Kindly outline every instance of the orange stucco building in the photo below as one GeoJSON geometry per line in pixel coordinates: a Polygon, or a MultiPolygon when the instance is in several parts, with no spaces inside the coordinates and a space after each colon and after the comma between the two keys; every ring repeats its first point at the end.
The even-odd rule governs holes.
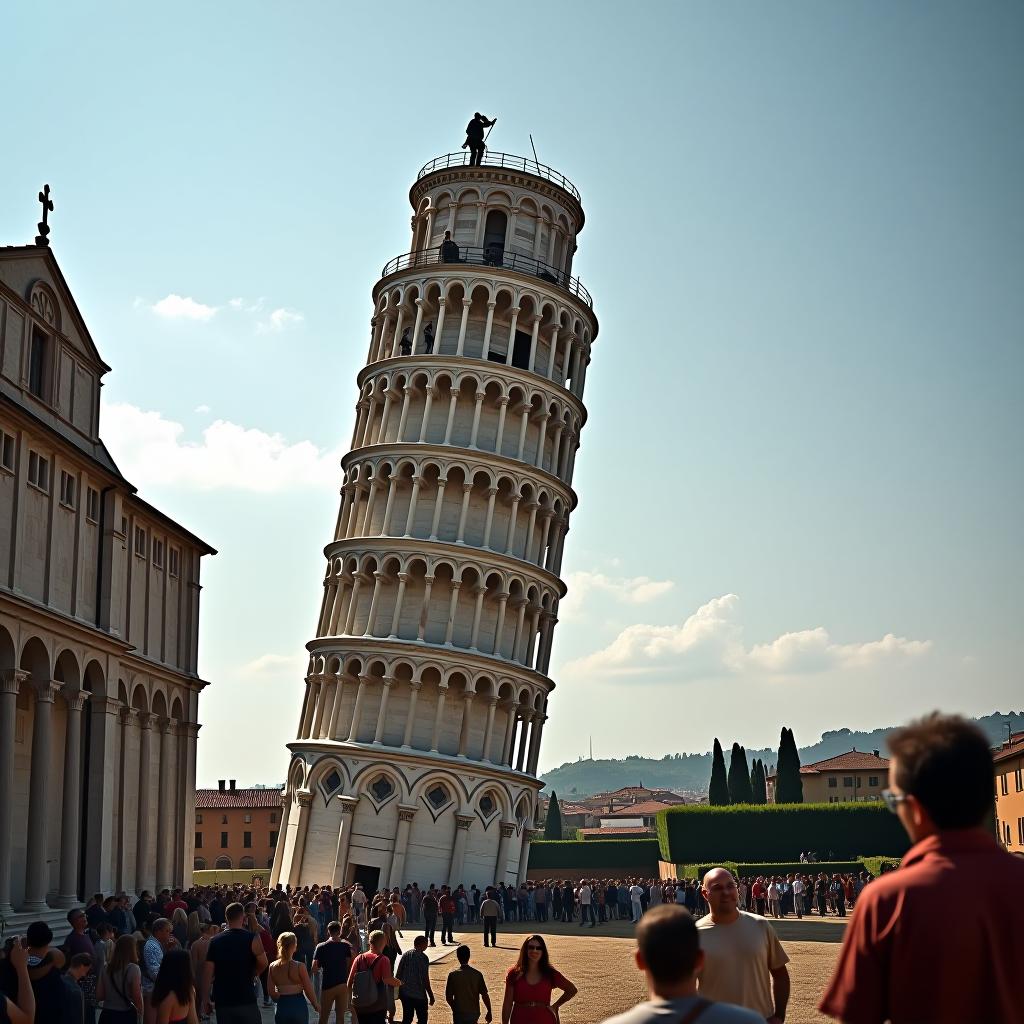
{"type": "Polygon", "coordinates": [[[995,813],[998,839],[1008,851],[1024,855],[1024,732],[1018,732],[1010,737],[993,755],[995,770],[995,813]]]}
{"type": "Polygon", "coordinates": [[[252,869],[265,872],[271,869],[279,835],[282,808],[280,788],[257,788],[237,789],[234,780],[220,780],[217,789],[198,789],[196,793],[194,870],[211,869],[252,869]]]}

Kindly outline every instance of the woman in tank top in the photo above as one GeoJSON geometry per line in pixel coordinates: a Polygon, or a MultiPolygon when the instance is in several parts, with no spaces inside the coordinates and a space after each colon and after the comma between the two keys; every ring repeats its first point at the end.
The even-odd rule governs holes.
{"type": "Polygon", "coordinates": [[[157,974],[151,998],[155,1024],[198,1024],[191,960],[186,950],[176,949],[166,951],[157,974]]]}
{"type": "Polygon", "coordinates": [[[294,959],[297,946],[297,938],[293,932],[284,932],[277,939],[278,957],[269,967],[268,987],[271,999],[278,1005],[275,1014],[275,1024],[307,1024],[309,1017],[307,1002],[319,1013],[319,1005],[305,964],[294,959]]]}
{"type": "Polygon", "coordinates": [[[96,998],[104,1005],[100,1017],[100,1024],[137,1024],[138,1016],[144,1011],[141,989],[141,972],[138,962],[138,946],[132,935],[122,935],[116,940],[111,959],[98,981],[96,998]]]}

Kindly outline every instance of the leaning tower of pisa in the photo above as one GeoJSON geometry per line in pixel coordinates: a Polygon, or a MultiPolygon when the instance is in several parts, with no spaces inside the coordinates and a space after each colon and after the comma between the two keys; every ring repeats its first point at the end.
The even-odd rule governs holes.
{"type": "Polygon", "coordinates": [[[387,263],[375,288],[367,360],[358,375],[358,413],[350,452],[342,459],[343,482],[335,535],[327,546],[322,608],[315,639],[310,642],[304,702],[283,798],[282,829],[272,874],[272,882],[382,885],[485,884],[523,879],[538,810],[537,760],[553,682],[548,673],[559,602],[566,590],[559,573],[575,497],[570,483],[586,413],[582,398],[597,324],[590,295],[571,273],[577,235],[585,223],[580,195],[570,181],[550,167],[506,154],[488,153],[482,166],[469,166],[464,152],[436,158],[421,169],[411,189],[411,251],[387,263]]]}

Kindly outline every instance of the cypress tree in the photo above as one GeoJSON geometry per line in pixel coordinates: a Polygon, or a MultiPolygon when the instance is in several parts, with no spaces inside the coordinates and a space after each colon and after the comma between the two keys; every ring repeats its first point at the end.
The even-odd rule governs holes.
{"type": "Polygon", "coordinates": [[[802,778],[800,774],[800,758],[793,731],[789,728],[788,732],[789,752],[789,768],[791,779],[792,803],[803,803],[803,789],[802,778]]]}
{"type": "Polygon", "coordinates": [[[563,838],[561,813],[556,794],[552,791],[552,795],[548,805],[544,834],[544,838],[550,840],[560,840],[563,838]]]}
{"type": "Polygon", "coordinates": [[[790,796],[788,762],[789,751],[787,741],[787,727],[782,727],[776,765],[776,772],[775,795],[777,804],[791,803],[790,796]]]}
{"type": "Polygon", "coordinates": [[[709,787],[709,805],[728,805],[730,801],[726,770],[722,748],[717,736],[714,741],[712,769],[709,787]]]}
{"type": "Polygon", "coordinates": [[[762,759],[758,759],[757,766],[757,782],[754,791],[754,799],[756,803],[763,804],[767,804],[767,793],[766,770],[762,759]]]}
{"type": "Polygon", "coordinates": [[[745,750],[742,746],[734,742],[732,749],[728,777],[728,784],[730,804],[752,803],[752,794],[745,750]]]}
{"type": "Polygon", "coordinates": [[[750,782],[752,799],[751,802],[756,803],[760,802],[758,799],[758,773],[759,759],[755,758],[751,767],[750,774],[750,782]]]}
{"type": "Polygon", "coordinates": [[[803,791],[799,756],[792,730],[782,727],[776,772],[776,803],[803,803],[803,791]]]}

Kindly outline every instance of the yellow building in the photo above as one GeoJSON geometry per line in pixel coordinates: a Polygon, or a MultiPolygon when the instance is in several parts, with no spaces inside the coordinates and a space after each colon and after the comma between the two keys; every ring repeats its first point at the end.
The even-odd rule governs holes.
{"type": "Polygon", "coordinates": [[[1008,851],[1024,855],[1024,731],[1012,735],[994,754],[995,772],[996,821],[998,838],[1008,851]]]}
{"type": "MultiPolygon", "coordinates": [[[[867,753],[854,750],[811,764],[801,766],[800,774],[803,785],[803,803],[835,803],[877,800],[881,798],[881,792],[887,785],[889,759],[881,757],[878,750],[867,753]]],[[[767,777],[767,793],[769,802],[775,802],[775,788],[776,778],[774,772],[767,777]]]]}

